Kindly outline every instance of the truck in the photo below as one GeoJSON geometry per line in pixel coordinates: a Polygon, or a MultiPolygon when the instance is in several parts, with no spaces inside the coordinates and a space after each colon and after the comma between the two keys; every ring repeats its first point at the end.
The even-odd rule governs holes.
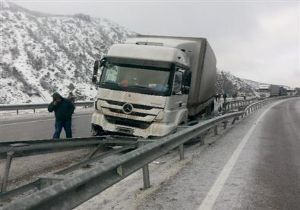
{"type": "Polygon", "coordinates": [[[295,96],[300,96],[300,88],[298,87],[297,86],[294,90],[295,94],[295,96]]]}
{"type": "Polygon", "coordinates": [[[100,60],[95,60],[92,80],[98,87],[98,91],[94,105],[95,109],[92,115],[91,123],[93,135],[114,134],[122,134],[135,136],[144,138],[159,137],[165,136],[176,131],[178,127],[198,118],[204,114],[212,114],[214,107],[214,103],[216,76],[216,57],[207,39],[194,37],[181,37],[138,35],[136,37],[130,38],[123,44],[116,44],[112,45],[105,56],[100,60]]]}
{"type": "Polygon", "coordinates": [[[259,97],[262,99],[269,97],[270,97],[270,85],[264,84],[260,85],[259,84],[259,88],[256,90],[259,94],[259,97]]]}
{"type": "Polygon", "coordinates": [[[270,96],[271,97],[279,96],[280,92],[280,86],[278,85],[273,85],[273,84],[269,86],[270,96]]]}
{"type": "Polygon", "coordinates": [[[285,96],[289,94],[287,93],[287,88],[279,85],[270,85],[269,89],[270,91],[270,97],[281,96],[285,96]]]}

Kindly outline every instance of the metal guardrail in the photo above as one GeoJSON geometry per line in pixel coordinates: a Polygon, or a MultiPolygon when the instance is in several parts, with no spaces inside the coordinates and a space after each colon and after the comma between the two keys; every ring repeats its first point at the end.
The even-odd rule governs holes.
{"type": "MultiPolygon", "coordinates": [[[[19,111],[20,110],[33,110],[35,113],[36,109],[43,109],[48,107],[49,103],[41,103],[39,104],[27,104],[9,105],[0,105],[0,111],[14,111],[14,109],[17,113],[18,115],[19,111]]],[[[94,102],[90,101],[77,101],[79,102],[75,102],[75,106],[79,106],[88,107],[93,106],[94,102]]]]}
{"type": "Polygon", "coordinates": [[[129,145],[137,147],[137,138],[130,138],[122,137],[122,139],[117,139],[110,136],[103,136],[99,137],[88,137],[80,138],[64,139],[56,140],[52,139],[40,140],[25,141],[3,142],[0,143],[0,159],[6,159],[5,170],[4,169],[1,185],[1,191],[0,195],[6,191],[9,173],[13,158],[18,157],[22,157],[26,156],[37,155],[47,153],[47,154],[55,152],[72,150],[98,146],[103,145],[108,146],[112,146],[116,145],[120,146],[129,145]]]}
{"type": "Polygon", "coordinates": [[[241,100],[243,99],[236,100],[225,102],[224,103],[223,107],[225,112],[226,112],[238,109],[239,108],[244,108],[244,107],[249,105],[250,104],[255,102],[258,101],[256,98],[252,98],[254,99],[241,100]]]}
{"type": "MultiPolygon", "coordinates": [[[[19,111],[20,110],[33,110],[35,113],[36,109],[45,109],[48,107],[49,103],[39,103],[37,104],[25,104],[7,105],[0,105],[0,112],[3,111],[14,111],[14,109],[17,113],[18,115],[19,111]]],[[[248,102],[252,102],[256,99],[243,100],[240,99],[236,100],[232,100],[224,103],[226,104],[225,110],[230,110],[241,104],[250,103],[248,102]]],[[[95,103],[92,101],[77,101],[79,102],[75,102],[75,106],[91,107],[95,103]]]]}
{"type": "Polygon", "coordinates": [[[230,119],[233,119],[232,124],[239,118],[247,115],[256,110],[265,104],[270,102],[272,100],[263,100],[249,105],[242,111],[226,114],[197,124],[165,137],[158,139],[157,141],[146,144],[131,152],[124,154],[117,159],[105,161],[100,167],[93,168],[81,174],[70,177],[68,176],[63,176],[60,181],[37,192],[22,199],[16,201],[3,208],[6,209],[71,209],[77,206],[116,183],[138,170],[142,168],[143,172],[144,187],[146,188],[150,187],[149,171],[148,164],[175,148],[179,148],[180,160],[184,157],[183,153],[184,151],[183,144],[188,141],[204,134],[209,129],[215,128],[214,129],[216,135],[218,131],[218,125],[222,123],[227,124],[230,119]]]}
{"type": "Polygon", "coordinates": [[[138,138],[130,138],[122,137],[122,139],[118,139],[108,136],[102,136],[98,137],[89,137],[66,139],[61,139],[57,140],[51,139],[40,140],[26,141],[2,142],[0,142],[0,160],[6,158],[8,153],[13,153],[13,157],[20,157],[50,153],[61,151],[72,150],[80,148],[88,147],[92,147],[96,145],[108,145],[106,146],[115,145],[123,145],[136,144],[138,138]]]}

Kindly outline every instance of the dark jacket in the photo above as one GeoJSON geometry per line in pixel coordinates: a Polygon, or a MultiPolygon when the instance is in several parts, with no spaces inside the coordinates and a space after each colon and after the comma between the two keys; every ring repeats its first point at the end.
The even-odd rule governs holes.
{"type": "Polygon", "coordinates": [[[55,105],[51,102],[48,107],[48,111],[51,112],[55,111],[55,116],[56,120],[60,121],[64,121],[69,120],[71,119],[73,112],[74,114],[75,107],[73,103],[69,100],[65,98],[62,98],[62,101],[55,105]]]}

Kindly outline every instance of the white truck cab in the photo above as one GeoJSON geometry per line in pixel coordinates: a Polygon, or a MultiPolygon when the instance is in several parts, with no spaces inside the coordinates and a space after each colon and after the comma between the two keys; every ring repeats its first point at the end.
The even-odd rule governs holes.
{"type": "Polygon", "coordinates": [[[153,38],[147,37],[130,38],[125,44],[115,44],[109,50],[106,56],[99,61],[95,61],[93,80],[98,86],[98,92],[95,103],[95,110],[92,116],[92,128],[95,135],[101,135],[107,133],[119,133],[147,138],[167,135],[175,131],[178,125],[183,124],[188,121],[189,113],[188,102],[191,85],[191,57],[186,51],[190,49],[184,49],[179,46],[193,46],[196,41],[180,39],[155,37],[153,38]],[[97,77],[98,68],[102,69],[99,81],[97,77]]]}

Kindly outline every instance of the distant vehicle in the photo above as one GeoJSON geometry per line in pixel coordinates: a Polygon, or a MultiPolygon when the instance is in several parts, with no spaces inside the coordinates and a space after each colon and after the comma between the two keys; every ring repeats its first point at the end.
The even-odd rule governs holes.
{"type": "Polygon", "coordinates": [[[258,93],[260,98],[265,98],[270,97],[270,85],[260,85],[258,89],[257,90],[258,93]]]}
{"type": "Polygon", "coordinates": [[[287,88],[286,88],[282,86],[281,86],[279,90],[279,96],[287,96],[288,95],[288,91],[287,88]]]}
{"type": "Polygon", "coordinates": [[[288,92],[286,88],[282,86],[278,85],[270,85],[270,97],[279,96],[284,96],[288,95],[288,92]]]}
{"type": "Polygon", "coordinates": [[[295,88],[295,94],[296,96],[300,96],[300,88],[295,88]]]}
{"type": "Polygon", "coordinates": [[[140,35],[135,38],[128,39],[125,44],[118,44],[112,45],[107,54],[100,61],[96,61],[94,67],[93,82],[100,86],[95,104],[95,110],[91,119],[93,133],[97,135],[105,133],[120,133],[142,137],[146,138],[150,136],[165,136],[175,131],[179,124],[184,124],[191,118],[196,117],[205,112],[208,114],[213,111],[215,90],[216,74],[216,59],[213,51],[208,42],[205,38],[174,37],[160,36],[146,36],[140,35]],[[97,74],[99,67],[102,73],[99,81],[97,74]]]}

